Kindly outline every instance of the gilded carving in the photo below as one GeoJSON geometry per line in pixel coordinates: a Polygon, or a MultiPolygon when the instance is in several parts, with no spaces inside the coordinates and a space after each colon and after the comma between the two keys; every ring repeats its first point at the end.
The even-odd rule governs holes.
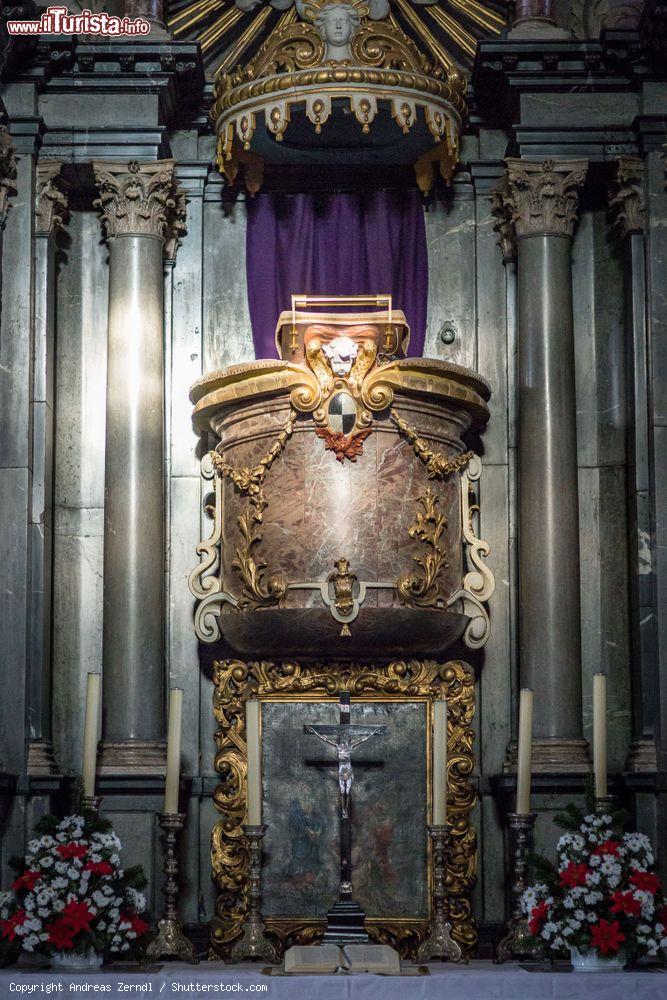
{"type": "Polygon", "coordinates": [[[108,240],[122,234],[132,234],[164,237],[171,211],[176,207],[173,172],[175,160],[169,159],[152,162],[140,162],[133,160],[125,163],[113,161],[92,161],[99,197],[93,204],[100,209],[108,240]]]}
{"type": "Polygon", "coordinates": [[[341,432],[333,432],[327,428],[317,427],[316,434],[325,441],[325,450],[333,450],[338,461],[343,463],[345,459],[355,463],[357,457],[363,453],[363,442],[371,432],[371,427],[361,430],[355,434],[346,435],[341,432]]]}
{"type": "Polygon", "coordinates": [[[392,409],[390,413],[392,419],[400,431],[407,439],[412,446],[417,457],[426,465],[428,479],[443,479],[454,473],[463,470],[474,455],[471,450],[453,458],[449,458],[441,453],[433,451],[424,439],[400,417],[396,411],[392,409]]]}
{"type": "Polygon", "coordinates": [[[52,235],[65,224],[68,213],[68,199],[59,185],[61,183],[60,176],[63,165],[61,161],[53,160],[51,161],[38,161],[36,169],[35,213],[35,233],[42,235],[52,235]]]}
{"type": "Polygon", "coordinates": [[[415,607],[435,608],[444,604],[439,585],[440,574],[447,566],[446,548],[442,545],[442,537],[447,525],[446,518],[436,509],[440,498],[429,486],[424,494],[416,501],[424,508],[416,513],[414,521],[408,531],[410,537],[428,548],[425,553],[413,557],[419,569],[406,572],[398,579],[396,587],[401,603],[415,607]]]}
{"type": "Polygon", "coordinates": [[[533,162],[509,157],[505,162],[507,166],[507,199],[517,238],[538,234],[573,236],[578,213],[578,193],[586,178],[587,160],[572,160],[533,162]]]}
{"type": "Polygon", "coordinates": [[[622,239],[633,232],[643,232],[646,224],[646,216],[644,182],[645,170],[643,160],[638,157],[623,156],[617,159],[615,177],[610,188],[609,204],[614,223],[622,239]]]}
{"type": "Polygon", "coordinates": [[[16,161],[9,131],[0,125],[0,231],[4,226],[9,208],[9,197],[16,190],[13,182],[16,178],[16,161]]]}
{"type": "MultiPolygon", "coordinates": [[[[471,914],[471,891],[475,883],[477,866],[476,835],[469,819],[477,798],[470,779],[474,770],[472,718],[474,714],[474,674],[470,666],[458,660],[442,665],[431,661],[396,661],[386,665],[347,664],[341,665],[256,662],[229,660],[214,664],[214,713],[217,723],[215,768],[222,778],[212,797],[221,817],[212,832],[212,869],[219,891],[211,940],[211,958],[225,957],[240,934],[248,905],[249,849],[242,828],[246,814],[247,784],[247,761],[244,702],[250,697],[337,697],[341,691],[350,691],[352,697],[371,696],[404,699],[446,697],[448,702],[447,813],[451,850],[448,856],[446,878],[452,935],[468,956],[476,944],[476,933],[471,914]]],[[[428,920],[378,917],[366,922],[372,939],[397,946],[402,955],[412,957],[428,932],[428,920]]],[[[266,930],[275,935],[281,947],[294,943],[312,943],[321,938],[325,926],[321,919],[304,917],[296,919],[265,918],[266,930]]]]}

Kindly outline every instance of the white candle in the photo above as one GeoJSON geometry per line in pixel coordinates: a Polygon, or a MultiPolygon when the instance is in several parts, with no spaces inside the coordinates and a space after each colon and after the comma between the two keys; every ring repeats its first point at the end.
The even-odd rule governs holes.
{"type": "Polygon", "coordinates": [[[519,714],[518,755],[516,807],[516,814],[525,815],[530,814],[531,768],[532,746],[533,710],[533,689],[525,688],[520,690],[519,714]]]}
{"type": "Polygon", "coordinates": [[[182,689],[176,688],[170,690],[168,722],[167,765],[164,805],[164,813],[177,814],[179,809],[180,750],[181,752],[182,702],[183,693],[182,689]]]}
{"type": "Polygon", "coordinates": [[[607,730],[606,707],[606,675],[602,673],[596,673],[593,677],[593,748],[595,791],[596,798],[604,798],[607,794],[607,730]]]}
{"type": "Polygon", "coordinates": [[[245,707],[247,755],[247,824],[252,825],[261,825],[262,819],[261,770],[260,747],[260,704],[258,700],[247,700],[245,707]]]}
{"type": "Polygon", "coordinates": [[[432,768],[432,801],[433,825],[445,825],[447,809],[447,704],[445,698],[434,701],[432,768]]]}
{"type": "Polygon", "coordinates": [[[83,766],[82,770],[84,794],[87,797],[93,797],[95,793],[95,784],[97,753],[100,701],[100,687],[101,675],[97,673],[88,673],[87,678],[86,706],[84,732],[83,766]]]}

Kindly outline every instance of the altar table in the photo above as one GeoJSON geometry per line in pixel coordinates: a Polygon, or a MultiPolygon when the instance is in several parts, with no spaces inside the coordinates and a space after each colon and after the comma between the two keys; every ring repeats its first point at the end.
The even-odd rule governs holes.
{"type": "Polygon", "coordinates": [[[7,1000],[14,997],[72,996],[135,997],[145,995],[168,997],[218,997],[248,993],[263,994],[269,1000],[447,1000],[611,1000],[667,1000],[667,970],[574,974],[567,966],[551,971],[538,971],[512,964],[496,966],[487,961],[473,961],[469,965],[429,964],[430,976],[394,977],[370,975],[342,976],[265,976],[260,965],[231,966],[216,962],[203,962],[196,967],[178,963],[166,963],[148,972],[115,971],[112,966],[95,973],[59,973],[12,968],[0,970],[0,999],[7,1000]]]}

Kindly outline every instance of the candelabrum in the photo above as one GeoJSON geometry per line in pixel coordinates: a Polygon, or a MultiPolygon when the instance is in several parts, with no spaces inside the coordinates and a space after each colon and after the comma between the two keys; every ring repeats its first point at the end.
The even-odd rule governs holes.
{"type": "Polygon", "coordinates": [[[433,861],[432,917],[428,937],[422,942],[417,951],[416,962],[422,962],[436,958],[458,962],[462,962],[462,949],[451,937],[451,926],[448,920],[449,916],[446,889],[447,825],[430,825],[428,829],[428,834],[432,841],[433,861]]]}
{"type": "Polygon", "coordinates": [[[156,959],[163,957],[174,957],[194,964],[198,962],[193,944],[185,937],[178,915],[178,862],[176,850],[178,835],[184,826],[185,814],[175,813],[162,813],[157,816],[164,835],[164,860],[163,867],[165,875],[164,893],[166,901],[164,917],[159,921],[157,937],[151,942],[147,949],[147,956],[156,959]]]}
{"type": "Polygon", "coordinates": [[[535,813],[523,814],[509,813],[510,828],[515,831],[514,876],[512,887],[513,906],[512,915],[508,921],[506,934],[499,943],[494,960],[499,963],[518,958],[541,959],[545,956],[542,942],[536,942],[529,929],[527,919],[522,910],[521,898],[526,888],[526,877],[528,865],[527,857],[536,817],[535,813]]]}
{"type": "Polygon", "coordinates": [[[90,796],[84,795],[81,799],[81,808],[86,811],[99,812],[100,805],[102,800],[102,796],[90,796]]]}
{"type": "Polygon", "coordinates": [[[246,959],[261,959],[272,962],[278,962],[279,958],[275,945],[266,937],[265,928],[260,909],[261,893],[262,841],[267,829],[266,824],[254,825],[244,824],[243,829],[249,843],[250,854],[248,880],[249,887],[248,912],[243,927],[242,935],[231,950],[229,962],[236,962],[246,959]]]}

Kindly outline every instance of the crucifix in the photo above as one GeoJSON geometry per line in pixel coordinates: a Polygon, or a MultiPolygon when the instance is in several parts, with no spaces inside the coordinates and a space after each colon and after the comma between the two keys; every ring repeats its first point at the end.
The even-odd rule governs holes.
{"type": "MultiPolygon", "coordinates": [[[[339,725],[304,725],[304,734],[314,735],[325,744],[335,748],[338,760],[329,762],[308,761],[316,766],[337,766],[340,803],[340,866],[339,899],[327,913],[327,928],[323,940],[344,943],[368,940],[364,925],[365,913],[352,897],[351,820],[351,794],[354,777],[352,763],[352,752],[360,745],[384,730],[385,726],[351,726],[350,721],[350,692],[342,692],[339,697],[339,725]]],[[[358,766],[372,766],[373,762],[358,762],[358,766]]]]}

